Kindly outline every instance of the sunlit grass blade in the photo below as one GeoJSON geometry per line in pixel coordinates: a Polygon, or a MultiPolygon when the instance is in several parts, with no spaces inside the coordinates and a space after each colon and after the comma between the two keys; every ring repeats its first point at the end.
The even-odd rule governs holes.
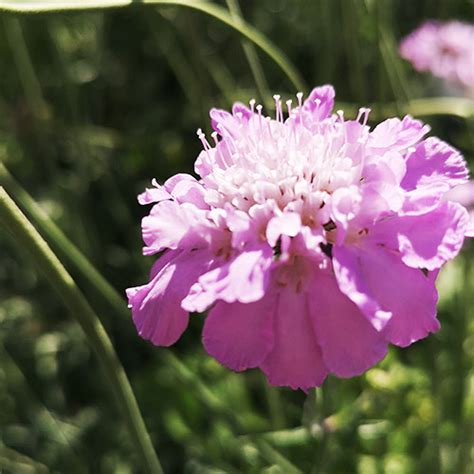
{"type": "Polygon", "coordinates": [[[0,185],[0,221],[3,227],[22,251],[28,251],[30,260],[38,271],[44,274],[82,328],[101,363],[108,379],[112,391],[115,396],[137,452],[142,461],[144,469],[149,473],[163,473],[162,469],[148,434],[137,403],[128,379],[109,338],[100,321],[70,275],[42,237],[16,205],[4,189],[0,185]]]}

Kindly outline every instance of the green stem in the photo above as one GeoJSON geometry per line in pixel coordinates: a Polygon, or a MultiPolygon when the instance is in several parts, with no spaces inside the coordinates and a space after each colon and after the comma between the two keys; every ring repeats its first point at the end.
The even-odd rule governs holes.
{"type": "Polygon", "coordinates": [[[204,13],[220,21],[238,32],[265,52],[280,68],[296,88],[304,92],[308,92],[305,83],[298,71],[285,54],[261,33],[256,29],[241,19],[237,21],[231,16],[227,10],[220,6],[206,1],[196,0],[79,0],[50,0],[23,2],[15,2],[11,0],[0,0],[0,10],[18,13],[31,13],[54,12],[69,10],[79,10],[102,9],[125,7],[133,5],[164,5],[186,7],[204,13]]]}
{"type": "Polygon", "coordinates": [[[81,326],[100,361],[109,380],[111,388],[119,405],[120,411],[123,415],[133,442],[147,472],[160,474],[163,472],[142,418],[138,406],[128,379],[109,338],[98,318],[72,278],[48,245],[6,192],[4,188],[0,186],[0,221],[11,234],[19,247],[28,251],[31,260],[38,270],[42,272],[61,297],[65,304],[81,326]]]}

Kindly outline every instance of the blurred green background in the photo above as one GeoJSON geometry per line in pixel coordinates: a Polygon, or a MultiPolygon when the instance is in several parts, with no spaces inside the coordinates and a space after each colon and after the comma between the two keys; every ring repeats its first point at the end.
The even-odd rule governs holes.
{"type": "MultiPolygon", "coordinates": [[[[0,162],[118,291],[145,282],[153,259],[141,256],[140,218],[148,211],[137,205],[136,196],[155,176],[160,182],[177,172],[190,172],[201,146],[194,132],[200,127],[209,131],[208,109],[213,106],[229,107],[234,100],[267,99],[277,92],[288,98],[297,92],[278,66],[259,50],[257,54],[264,78],[259,91],[242,46],[242,37],[226,25],[202,13],[185,8],[139,5],[118,10],[40,14],[19,16],[0,12],[0,162]]],[[[139,338],[126,311],[113,312],[87,279],[54,243],[50,242],[101,318],[129,376],[144,417],[166,473],[310,472],[315,473],[434,473],[474,473],[474,244],[467,242],[459,259],[444,270],[439,280],[441,332],[404,350],[393,348],[383,362],[362,376],[345,381],[330,377],[317,394],[270,387],[258,370],[235,375],[205,355],[200,340],[201,317],[195,315],[185,336],[172,348],[155,348],[139,338]]],[[[139,473],[143,470],[95,356],[81,330],[41,274],[37,274],[27,255],[0,231],[0,473],[139,473]]],[[[428,75],[419,75],[397,56],[398,40],[428,18],[473,21],[474,2],[463,0],[240,0],[243,17],[290,57],[309,87],[326,83],[335,84],[337,97],[350,112],[371,103],[377,120],[404,110],[421,117],[432,126],[434,134],[460,148],[473,169],[473,121],[447,106],[424,118],[419,99],[450,94],[450,90],[428,75]]],[[[0,181],[19,203],[19,190],[1,170],[0,181]]],[[[214,1],[224,9],[237,2],[214,1]]]]}

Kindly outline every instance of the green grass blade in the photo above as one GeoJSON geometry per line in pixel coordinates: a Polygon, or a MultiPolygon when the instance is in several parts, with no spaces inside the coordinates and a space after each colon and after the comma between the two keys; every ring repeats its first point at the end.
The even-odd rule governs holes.
{"type": "Polygon", "coordinates": [[[12,237],[21,250],[28,252],[31,261],[38,271],[42,272],[63,300],[66,306],[82,328],[101,363],[110,383],[110,387],[116,399],[138,454],[142,461],[145,472],[152,474],[159,474],[163,472],[147,431],[129,381],[110,340],[100,321],[70,275],[42,237],[0,185],[0,221],[3,227],[12,237]]]}
{"type": "Polygon", "coordinates": [[[271,58],[280,68],[296,88],[303,92],[308,92],[304,81],[295,67],[283,52],[272,43],[268,38],[242,19],[235,20],[226,9],[218,5],[208,2],[196,0],[73,0],[48,0],[28,1],[0,0],[0,10],[18,13],[30,13],[57,12],[71,10],[81,10],[117,8],[135,5],[139,6],[152,5],[164,5],[184,7],[198,11],[220,21],[233,29],[257,46],[271,58]]]}

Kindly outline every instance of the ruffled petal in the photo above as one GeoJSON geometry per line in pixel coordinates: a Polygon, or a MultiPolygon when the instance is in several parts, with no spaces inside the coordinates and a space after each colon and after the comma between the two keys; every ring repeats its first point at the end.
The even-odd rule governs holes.
{"type": "Polygon", "coordinates": [[[402,187],[408,191],[433,185],[433,184],[442,185],[445,192],[455,186],[467,182],[468,176],[468,172],[465,161],[459,151],[435,137],[430,137],[417,145],[415,151],[407,156],[407,171],[405,176],[401,183],[402,187]]]}
{"type": "Polygon", "coordinates": [[[392,152],[396,150],[403,150],[414,145],[422,139],[430,130],[429,126],[418,120],[414,119],[408,115],[401,120],[397,118],[390,118],[382,122],[370,133],[370,137],[368,142],[368,146],[377,150],[391,150],[392,152]]]}
{"type": "Polygon", "coordinates": [[[274,347],[262,364],[261,368],[267,376],[270,384],[278,386],[289,386],[294,389],[301,389],[305,391],[312,387],[320,386],[326,377],[328,372],[323,360],[321,350],[317,343],[315,335],[310,318],[307,293],[297,293],[286,287],[279,293],[274,322],[274,347]]]}
{"type": "Polygon", "coordinates": [[[458,254],[462,246],[469,224],[469,217],[467,212],[461,205],[450,202],[442,202],[436,209],[423,215],[394,217],[380,222],[370,231],[374,234],[373,239],[377,244],[391,246],[400,253],[402,261],[407,265],[414,268],[423,268],[429,270],[440,268],[443,264],[452,259],[458,254]],[[390,236],[392,243],[387,240],[390,236]]]}
{"type": "Polygon", "coordinates": [[[143,240],[146,245],[143,249],[144,255],[150,255],[166,249],[189,248],[195,246],[202,246],[205,240],[201,231],[207,224],[205,212],[190,204],[179,204],[174,201],[163,201],[153,207],[149,215],[142,219],[142,228],[143,240]]]}
{"type": "Polygon", "coordinates": [[[426,337],[431,333],[437,332],[440,328],[440,324],[436,317],[436,307],[438,299],[438,294],[435,285],[435,280],[438,274],[437,269],[425,276],[421,271],[411,275],[416,277],[411,280],[413,289],[410,295],[404,294],[404,301],[398,304],[401,310],[394,311],[392,317],[383,330],[382,334],[388,342],[401,347],[406,347],[417,341],[426,337]],[[411,297],[416,301],[406,301],[411,297]]]}
{"type": "Polygon", "coordinates": [[[273,315],[275,311],[276,293],[272,292],[256,302],[244,304],[236,302],[230,304],[220,301],[215,306],[210,312],[205,321],[203,332],[203,341],[206,351],[222,364],[235,371],[241,371],[249,368],[258,367],[265,358],[273,346],[273,315]]]}
{"type": "Polygon", "coordinates": [[[206,251],[187,252],[177,251],[169,251],[159,258],[152,269],[152,280],[145,285],[127,289],[126,293],[128,298],[129,306],[132,310],[133,320],[140,336],[156,345],[169,346],[175,343],[187,327],[188,321],[188,312],[181,308],[181,301],[202,272],[206,270],[212,262],[212,256],[206,251]]]}
{"type": "Polygon", "coordinates": [[[273,251],[267,244],[247,250],[201,276],[191,288],[189,293],[182,303],[182,307],[190,311],[202,312],[211,306],[215,301],[220,300],[230,303],[238,301],[242,303],[248,303],[260,300],[264,295],[268,285],[269,277],[269,271],[272,261],[273,251]]]}
{"type": "Polygon", "coordinates": [[[350,377],[359,375],[385,357],[387,350],[387,343],[384,339],[367,320],[356,305],[339,290],[334,276],[323,272],[318,272],[315,276],[311,287],[308,292],[309,298],[309,307],[315,334],[322,351],[324,361],[329,371],[340,377],[350,377]]]}
{"type": "Polygon", "coordinates": [[[377,331],[383,331],[384,336],[391,343],[404,347],[427,336],[431,332],[436,332],[439,328],[439,323],[436,318],[437,293],[432,275],[427,277],[420,269],[411,268],[405,265],[397,254],[382,247],[375,246],[368,249],[361,248],[333,247],[333,262],[336,278],[341,291],[347,295],[361,310],[377,331]]]}

